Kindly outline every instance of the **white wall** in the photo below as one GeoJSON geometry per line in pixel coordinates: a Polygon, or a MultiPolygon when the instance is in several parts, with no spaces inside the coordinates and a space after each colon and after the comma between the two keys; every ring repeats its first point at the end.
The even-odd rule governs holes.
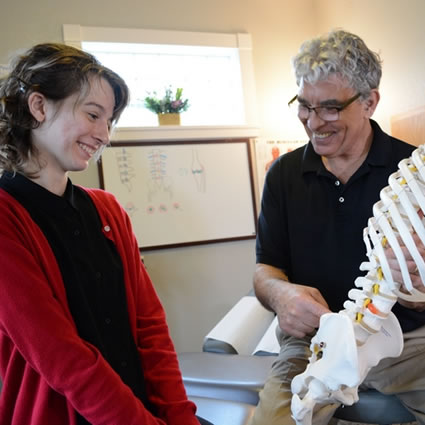
{"type": "MultiPolygon", "coordinates": [[[[247,32],[252,34],[254,68],[256,83],[261,136],[272,139],[304,139],[302,127],[287,111],[287,102],[297,90],[292,76],[290,60],[303,40],[335,27],[341,27],[359,34],[372,49],[380,50],[384,61],[384,75],[381,87],[382,101],[375,116],[385,129],[389,132],[389,115],[424,104],[425,36],[423,21],[425,14],[425,2],[421,0],[208,0],[123,0],[117,1],[97,0],[41,0],[30,2],[26,0],[5,0],[2,5],[2,18],[0,44],[0,63],[4,63],[16,49],[26,48],[37,42],[62,41],[62,23],[76,23],[84,25],[220,32],[247,32]]],[[[145,262],[166,310],[172,336],[178,351],[200,350],[203,336],[239,297],[250,289],[255,260],[253,240],[239,242],[215,244],[177,249],[145,252],[145,262]]],[[[96,167],[91,167],[87,172],[72,179],[76,182],[90,186],[98,186],[96,167]]]]}
{"type": "Polygon", "coordinates": [[[341,27],[362,37],[371,49],[379,52],[383,61],[383,75],[380,88],[381,100],[374,117],[386,131],[390,131],[390,116],[396,114],[403,113],[416,107],[425,105],[425,33],[424,28],[425,4],[424,0],[314,0],[316,6],[317,26],[318,34],[336,27],[341,27]]]}

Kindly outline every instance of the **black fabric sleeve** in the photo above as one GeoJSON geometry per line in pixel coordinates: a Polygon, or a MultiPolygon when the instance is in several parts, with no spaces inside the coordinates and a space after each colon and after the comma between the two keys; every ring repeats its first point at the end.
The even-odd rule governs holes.
{"type": "Polygon", "coordinates": [[[282,269],[287,274],[290,261],[290,251],[288,241],[287,223],[286,198],[284,189],[285,183],[282,173],[282,160],[275,162],[266,175],[261,204],[261,210],[258,222],[258,230],[256,242],[256,262],[266,264],[282,269]]]}

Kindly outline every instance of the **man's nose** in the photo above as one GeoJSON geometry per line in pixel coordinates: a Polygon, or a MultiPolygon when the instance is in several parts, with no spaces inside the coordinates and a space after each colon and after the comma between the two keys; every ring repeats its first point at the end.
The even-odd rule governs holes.
{"type": "Polygon", "coordinates": [[[316,129],[322,126],[326,121],[321,118],[320,117],[315,110],[310,110],[309,116],[307,119],[307,124],[308,128],[314,131],[316,129]]]}

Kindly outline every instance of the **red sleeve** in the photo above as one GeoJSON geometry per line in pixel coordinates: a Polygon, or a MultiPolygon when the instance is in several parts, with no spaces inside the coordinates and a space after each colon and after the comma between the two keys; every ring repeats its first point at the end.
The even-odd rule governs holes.
{"type": "MultiPolygon", "coordinates": [[[[69,403],[93,425],[123,424],[128,425],[165,425],[164,421],[156,418],[144,408],[142,404],[103,358],[97,349],[79,338],[67,306],[64,288],[59,269],[48,244],[40,230],[32,221],[26,212],[12,204],[5,203],[2,198],[0,205],[1,224],[0,229],[0,331],[12,341],[23,358],[48,384],[52,389],[65,397],[69,403]]],[[[3,364],[2,370],[7,369],[8,364],[3,364]]]]}

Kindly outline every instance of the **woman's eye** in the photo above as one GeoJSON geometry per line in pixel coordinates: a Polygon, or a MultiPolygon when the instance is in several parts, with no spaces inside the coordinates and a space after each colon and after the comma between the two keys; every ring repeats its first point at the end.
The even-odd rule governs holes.
{"type": "Polygon", "coordinates": [[[98,118],[99,117],[95,114],[91,113],[87,114],[94,120],[98,118]]]}

